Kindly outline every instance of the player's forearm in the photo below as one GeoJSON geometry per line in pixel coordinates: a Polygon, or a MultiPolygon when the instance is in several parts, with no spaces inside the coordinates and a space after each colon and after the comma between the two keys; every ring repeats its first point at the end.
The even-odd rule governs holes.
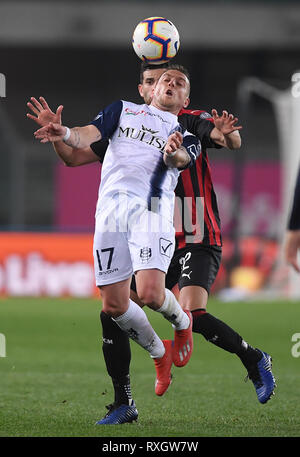
{"type": "Polygon", "coordinates": [[[67,130],[66,134],[67,138],[63,139],[64,143],[72,148],[76,148],[79,149],[89,147],[92,143],[101,140],[101,133],[96,127],[92,126],[86,126],[84,127],[75,127],[67,130]]]}
{"type": "Polygon", "coordinates": [[[93,151],[90,147],[84,148],[73,148],[67,145],[62,141],[56,141],[58,142],[52,143],[55,151],[64,164],[69,167],[75,167],[95,162],[99,162],[99,158],[93,151]]]}
{"type": "Polygon", "coordinates": [[[236,130],[232,132],[227,134],[223,134],[219,129],[215,127],[213,129],[210,134],[211,139],[216,143],[220,145],[229,149],[239,149],[241,146],[241,138],[239,133],[240,132],[236,130]]]}
{"type": "Polygon", "coordinates": [[[188,165],[191,160],[191,159],[186,150],[184,147],[181,147],[176,150],[175,154],[173,153],[172,155],[168,154],[165,151],[164,156],[164,161],[167,166],[167,167],[172,168],[180,168],[178,169],[184,168],[188,165]]]}
{"type": "Polygon", "coordinates": [[[66,166],[75,166],[74,163],[74,149],[66,144],[61,140],[53,143],[52,144],[55,151],[61,160],[63,161],[66,166]]]}
{"type": "Polygon", "coordinates": [[[226,135],[222,135],[224,136],[224,141],[228,149],[239,149],[241,146],[241,139],[240,135],[238,131],[235,131],[231,133],[226,135]]]}

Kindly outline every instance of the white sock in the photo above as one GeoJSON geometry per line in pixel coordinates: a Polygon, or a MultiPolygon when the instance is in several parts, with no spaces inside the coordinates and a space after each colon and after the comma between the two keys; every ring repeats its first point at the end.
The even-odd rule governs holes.
{"type": "Polygon", "coordinates": [[[190,321],[186,313],[182,309],[175,296],[169,289],[165,289],[165,300],[163,304],[157,311],[161,313],[167,320],[171,322],[176,329],[177,330],[187,329],[190,325],[190,321]]]}
{"type": "Polygon", "coordinates": [[[126,332],[128,336],[149,352],[152,358],[162,358],[165,352],[165,348],[161,340],[155,332],[142,308],[130,299],[129,302],[129,306],[126,312],[120,316],[113,319],[122,330],[126,332]]]}

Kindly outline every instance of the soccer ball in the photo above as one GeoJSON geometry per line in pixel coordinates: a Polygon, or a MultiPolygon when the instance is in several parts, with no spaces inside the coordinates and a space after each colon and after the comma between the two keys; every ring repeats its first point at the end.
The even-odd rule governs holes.
{"type": "Polygon", "coordinates": [[[134,30],[132,42],[133,46],[135,52],[142,61],[152,64],[161,64],[169,61],[177,54],[180,44],[180,40],[178,32],[174,24],[170,21],[162,17],[150,17],[140,22],[134,30]]]}

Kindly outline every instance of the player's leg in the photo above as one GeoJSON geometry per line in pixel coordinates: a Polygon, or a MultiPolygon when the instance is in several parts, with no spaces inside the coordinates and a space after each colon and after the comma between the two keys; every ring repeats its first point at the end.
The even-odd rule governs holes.
{"type": "MultiPolygon", "coordinates": [[[[129,299],[130,284],[132,273],[131,257],[129,252],[126,234],[113,231],[108,231],[102,226],[103,220],[96,221],[96,229],[94,239],[94,257],[96,284],[100,287],[103,303],[102,323],[107,326],[112,323],[105,317],[110,316],[114,318],[118,326],[137,341],[141,345],[150,352],[150,356],[161,358],[165,352],[165,346],[153,330],[145,314],[141,308],[129,299]]],[[[104,355],[108,371],[112,375],[118,378],[113,380],[114,387],[122,381],[123,386],[118,386],[116,396],[118,402],[124,400],[124,390],[128,389],[129,380],[126,376],[129,370],[130,354],[126,351],[126,359],[121,370],[115,369],[117,350],[113,350],[113,355],[104,344],[104,355]]],[[[136,405],[122,405],[118,407],[117,402],[109,407],[108,415],[98,424],[112,424],[129,422],[137,417],[136,405]]],[[[115,340],[120,337],[122,341],[122,334],[110,325],[108,332],[104,331],[104,337],[106,341],[111,340],[112,332],[115,340]]],[[[131,403],[130,392],[127,396],[131,403]]]]}
{"type": "Polygon", "coordinates": [[[163,316],[173,324],[175,328],[174,351],[179,361],[178,366],[184,366],[188,361],[192,351],[192,332],[191,317],[189,312],[183,312],[180,305],[172,292],[165,288],[165,274],[168,270],[174,252],[175,242],[175,232],[173,224],[158,214],[150,211],[145,211],[141,216],[137,226],[133,226],[129,239],[129,247],[132,259],[133,268],[136,274],[137,293],[141,301],[156,311],[160,312],[163,316]],[[179,359],[179,352],[184,356],[179,359]]]}
{"type": "Polygon", "coordinates": [[[121,330],[119,326],[115,323],[113,319],[102,310],[100,314],[100,319],[102,326],[102,349],[106,366],[108,373],[111,378],[114,389],[114,403],[119,406],[123,404],[128,405],[131,403],[132,398],[130,382],[130,372],[131,352],[129,338],[127,334],[121,330]]]}
{"type": "Polygon", "coordinates": [[[188,357],[184,358],[186,364],[192,351],[191,326],[191,322],[188,316],[183,310],[173,294],[169,290],[165,289],[165,273],[157,269],[141,270],[136,273],[137,292],[141,301],[152,309],[162,314],[168,321],[172,323],[175,328],[175,335],[174,346],[171,341],[163,341],[166,349],[165,356],[161,359],[154,359],[156,371],[155,393],[162,396],[168,388],[172,380],[171,369],[173,361],[173,355],[175,344],[184,332],[185,337],[184,341],[190,350],[188,357]]]}
{"type": "Polygon", "coordinates": [[[162,271],[157,269],[137,270],[136,275],[137,292],[138,296],[143,303],[152,309],[159,312],[178,329],[189,327],[189,320],[172,292],[165,288],[165,273],[162,271]]]}
{"type": "MultiPolygon", "coordinates": [[[[108,292],[111,286],[107,286],[107,290],[105,290],[105,284],[116,283],[114,290],[114,301],[110,305],[116,308],[120,307],[119,314],[127,309],[129,298],[129,278],[132,274],[132,267],[125,234],[119,234],[114,226],[110,231],[106,224],[110,217],[110,210],[115,211],[115,206],[111,203],[101,216],[96,219],[96,225],[93,248],[95,277],[97,286],[103,286],[103,292],[105,296],[105,301],[109,300],[108,292]]],[[[128,337],[111,318],[111,313],[107,314],[107,304],[100,314],[100,319],[102,327],[102,337],[103,339],[102,348],[104,359],[108,373],[111,378],[114,389],[114,400],[112,404],[107,407],[109,411],[105,417],[97,423],[99,425],[129,422],[136,419],[138,414],[131,393],[130,384],[129,369],[131,357],[130,348],[128,337]]]]}
{"type": "MultiPolygon", "coordinates": [[[[114,391],[114,400],[113,404],[108,406],[109,410],[113,407],[117,409],[121,408],[123,417],[124,413],[129,411],[131,416],[135,416],[136,412],[133,406],[134,402],[132,396],[130,378],[130,367],[131,357],[130,340],[128,334],[120,328],[112,318],[102,310],[100,313],[100,319],[102,327],[102,349],[107,370],[112,380],[114,391]]],[[[130,298],[142,307],[143,305],[139,299],[136,292],[135,281],[133,275],[131,283],[130,298]]],[[[104,423],[112,419],[105,416],[104,423]]],[[[115,415],[114,420],[118,420],[120,415],[115,415]]]]}
{"type": "Polygon", "coordinates": [[[245,365],[258,361],[260,354],[247,343],[243,339],[241,336],[226,324],[211,314],[206,311],[207,306],[208,294],[207,290],[204,287],[191,285],[193,286],[184,286],[180,291],[180,304],[191,311],[193,318],[193,332],[202,334],[206,340],[223,349],[229,352],[237,354],[245,365]]]}
{"type": "MultiPolygon", "coordinates": [[[[163,343],[155,332],[143,310],[135,303],[129,299],[129,286],[131,278],[116,284],[101,286],[101,293],[103,304],[103,313],[107,316],[111,316],[113,321],[119,326],[122,332],[126,334],[149,352],[155,363],[159,363],[165,356],[166,349],[171,350],[163,343]],[[127,300],[129,305],[124,306],[127,300]],[[128,287],[128,293],[125,292],[128,287]]],[[[127,389],[127,394],[123,390],[121,397],[117,397],[112,405],[108,406],[109,411],[105,417],[96,424],[100,425],[111,424],[119,424],[136,420],[138,415],[135,404],[131,397],[131,393],[127,389]],[[128,400],[128,405],[123,402],[124,396],[128,400]]],[[[125,374],[128,368],[126,362],[123,365],[125,371],[119,369],[117,373],[117,378],[113,379],[114,388],[119,392],[123,389],[119,384],[119,376],[124,389],[130,388],[129,378],[125,378],[121,376],[125,374]]],[[[108,371],[111,376],[115,376],[117,357],[121,357],[123,353],[114,352],[114,360],[111,359],[112,353],[110,352],[109,357],[105,357],[108,371]]],[[[122,338],[122,334],[117,335],[122,338]]]]}
{"type": "MultiPolygon", "coordinates": [[[[103,307],[103,312],[112,317],[120,328],[128,333],[129,337],[133,338],[140,345],[150,352],[151,357],[163,357],[165,350],[164,345],[154,331],[143,310],[135,303],[130,298],[130,284],[133,271],[131,257],[128,244],[128,237],[127,233],[118,228],[118,219],[115,224],[111,224],[111,229],[107,230],[107,220],[115,221],[115,216],[116,208],[111,204],[104,215],[96,219],[96,226],[93,249],[96,284],[100,288],[101,292],[103,307]]],[[[124,221],[122,218],[121,222],[123,227],[124,221]]]]}
{"type": "MultiPolygon", "coordinates": [[[[131,353],[128,335],[122,331],[109,314],[108,315],[103,309],[100,314],[100,318],[102,326],[102,349],[107,371],[112,380],[112,382],[114,389],[114,400],[113,405],[114,409],[117,409],[124,405],[132,407],[133,401],[131,391],[129,370],[131,358],[131,353]]],[[[121,282],[121,288],[117,286],[116,289],[116,294],[122,290],[125,286],[127,291],[129,280],[121,282]]],[[[128,293],[125,294],[125,300],[122,296],[122,302],[128,300],[128,293]]]]}
{"type": "Polygon", "coordinates": [[[150,353],[151,357],[155,358],[163,356],[165,351],[163,344],[152,327],[143,309],[130,299],[130,286],[131,278],[128,279],[115,284],[108,284],[104,286],[100,286],[103,306],[103,312],[112,317],[114,321],[127,335],[150,353]]]}
{"type": "Polygon", "coordinates": [[[264,403],[270,398],[275,386],[275,381],[271,372],[271,362],[268,355],[257,349],[255,349],[248,343],[234,330],[228,325],[206,311],[207,303],[210,289],[216,277],[219,267],[221,258],[221,254],[217,249],[196,246],[184,252],[181,258],[182,269],[179,282],[180,292],[180,304],[191,311],[193,318],[193,332],[202,334],[206,340],[226,351],[237,355],[247,370],[250,378],[253,382],[255,386],[259,401],[264,403]]]}
{"type": "Polygon", "coordinates": [[[129,299],[129,306],[125,313],[112,318],[128,336],[139,344],[150,353],[150,355],[153,359],[158,375],[156,380],[155,391],[157,395],[163,395],[169,386],[172,379],[167,378],[167,373],[170,373],[172,362],[172,347],[170,342],[162,342],[152,327],[144,311],[136,303],[129,299]]]}

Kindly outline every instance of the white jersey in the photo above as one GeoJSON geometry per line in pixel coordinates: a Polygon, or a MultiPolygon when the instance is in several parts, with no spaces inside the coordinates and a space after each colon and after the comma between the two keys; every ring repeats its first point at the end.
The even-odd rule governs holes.
{"type": "Polygon", "coordinates": [[[92,123],[100,130],[103,138],[109,138],[109,145],[103,161],[96,213],[96,217],[110,203],[116,194],[125,193],[131,198],[138,199],[141,204],[171,221],[173,220],[174,204],[174,192],[180,171],[175,168],[168,168],[163,161],[163,154],[165,145],[170,134],[177,130],[181,131],[184,137],[184,145],[191,157],[191,166],[200,153],[200,144],[198,139],[187,132],[183,132],[176,115],[145,104],[139,105],[125,101],[117,101],[99,113],[92,123]]]}

